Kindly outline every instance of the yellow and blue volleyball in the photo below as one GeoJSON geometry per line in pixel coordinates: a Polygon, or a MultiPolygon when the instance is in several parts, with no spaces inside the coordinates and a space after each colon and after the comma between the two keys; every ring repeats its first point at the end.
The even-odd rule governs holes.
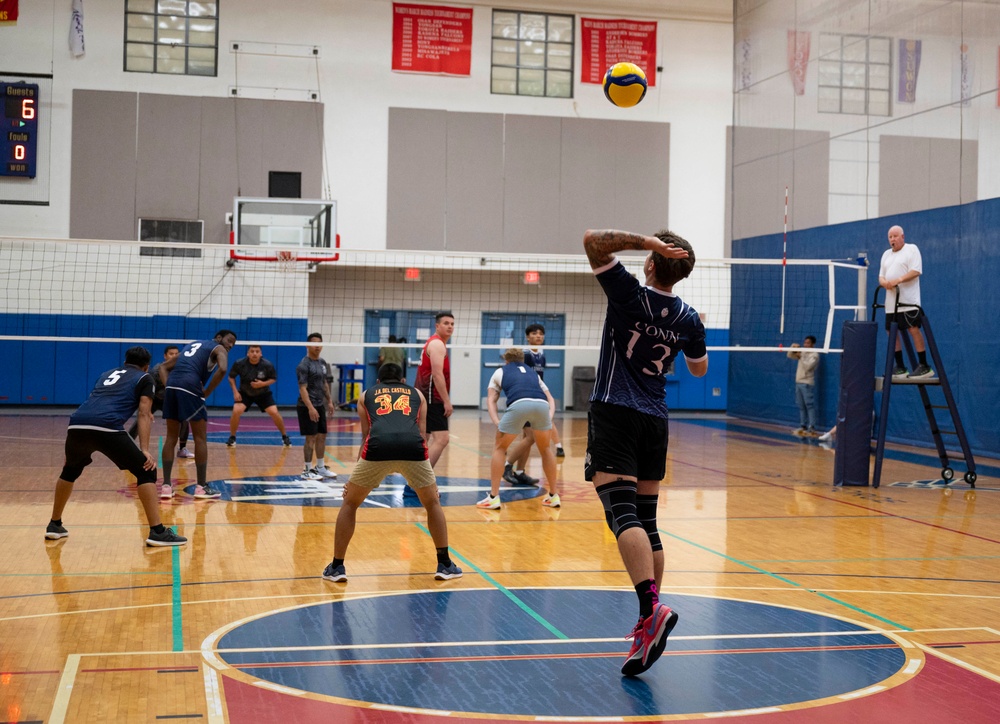
{"type": "Polygon", "coordinates": [[[647,89],[647,81],[644,71],[635,64],[626,62],[620,62],[610,67],[603,79],[603,87],[605,95],[610,102],[619,107],[631,107],[637,105],[645,96],[647,89]]]}

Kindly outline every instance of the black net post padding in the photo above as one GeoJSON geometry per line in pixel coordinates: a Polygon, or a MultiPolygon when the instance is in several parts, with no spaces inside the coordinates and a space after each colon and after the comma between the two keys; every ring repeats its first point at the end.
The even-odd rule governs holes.
{"type": "Polygon", "coordinates": [[[875,381],[874,374],[878,326],[874,321],[846,321],[842,327],[843,351],[841,362],[840,387],[837,417],[837,443],[834,465],[834,484],[840,486],[869,486],[870,445],[874,402],[875,381]]]}

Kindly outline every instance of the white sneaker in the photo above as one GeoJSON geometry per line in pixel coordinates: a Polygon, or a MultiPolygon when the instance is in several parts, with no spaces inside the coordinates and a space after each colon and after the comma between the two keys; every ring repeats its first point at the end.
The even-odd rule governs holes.
{"type": "Polygon", "coordinates": [[[832,433],[828,431],[828,432],[824,433],[817,438],[821,442],[829,442],[832,438],[832,433]]]}
{"type": "Polygon", "coordinates": [[[334,480],[337,479],[337,474],[331,471],[324,466],[322,467],[316,466],[309,471],[319,476],[320,479],[330,479],[334,480]]]}
{"type": "Polygon", "coordinates": [[[303,471],[298,477],[298,479],[303,480],[321,480],[323,476],[321,476],[315,472],[315,469],[309,469],[303,471]]]}
{"type": "Polygon", "coordinates": [[[543,506],[556,508],[561,507],[561,503],[559,494],[554,494],[552,495],[547,495],[543,498],[542,503],[543,506]]]}
{"type": "Polygon", "coordinates": [[[501,501],[499,495],[495,497],[488,493],[487,493],[486,497],[480,501],[477,502],[476,507],[491,510],[497,510],[501,508],[501,501]]]}
{"type": "Polygon", "coordinates": [[[174,495],[172,486],[169,484],[162,484],[160,492],[160,499],[171,499],[174,495]]]}

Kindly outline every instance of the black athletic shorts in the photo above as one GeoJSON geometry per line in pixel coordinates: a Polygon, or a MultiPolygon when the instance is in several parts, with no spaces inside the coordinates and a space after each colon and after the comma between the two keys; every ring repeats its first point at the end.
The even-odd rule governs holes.
{"type": "Polygon", "coordinates": [[[69,482],[75,482],[85,467],[91,463],[93,452],[101,452],[122,470],[127,470],[135,476],[138,484],[155,483],[157,476],[157,470],[144,470],[145,457],[126,431],[115,432],[80,428],[72,428],[67,431],[65,446],[65,462],[60,478],[69,482]]]}
{"type": "Polygon", "coordinates": [[[665,475],[665,463],[668,444],[668,421],[664,418],[644,413],[622,406],[593,401],[588,416],[588,441],[585,465],[585,479],[592,482],[595,473],[601,472],[644,480],[662,480],[665,475]]]}
{"type": "Polygon", "coordinates": [[[256,405],[261,412],[265,412],[268,408],[276,405],[273,395],[269,390],[255,396],[250,396],[241,393],[242,403],[248,412],[256,405]]]}
{"type": "Polygon", "coordinates": [[[427,406],[426,429],[427,433],[449,430],[449,419],[444,415],[444,403],[438,403],[430,402],[427,406]]]}
{"type": "Polygon", "coordinates": [[[919,310],[915,309],[896,313],[886,313],[885,329],[889,330],[892,322],[895,320],[898,324],[899,329],[919,328],[921,327],[919,310]]]}
{"type": "Polygon", "coordinates": [[[319,420],[314,422],[310,418],[308,409],[303,405],[297,405],[296,409],[297,413],[300,434],[307,436],[319,434],[327,434],[327,429],[326,408],[322,405],[315,408],[319,414],[319,420]]]}

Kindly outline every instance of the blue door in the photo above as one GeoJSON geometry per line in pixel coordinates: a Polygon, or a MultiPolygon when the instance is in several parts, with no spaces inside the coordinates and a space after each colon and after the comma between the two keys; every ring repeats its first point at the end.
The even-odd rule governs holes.
{"type": "MultiPolygon", "coordinates": [[[[528,347],[525,330],[529,324],[539,323],[545,328],[545,345],[546,369],[544,375],[545,382],[556,401],[557,410],[561,410],[565,407],[563,398],[565,365],[565,351],[548,349],[549,345],[565,345],[565,314],[483,312],[481,344],[501,345],[522,348],[528,347]]],[[[481,380],[481,391],[482,409],[485,409],[486,389],[490,379],[497,368],[503,365],[502,355],[504,350],[496,349],[484,349],[482,355],[481,380]]]]}
{"type": "MultiPolygon", "coordinates": [[[[406,339],[410,346],[406,348],[406,377],[409,384],[414,383],[423,345],[434,332],[436,311],[412,310],[365,310],[365,343],[387,343],[389,335],[406,339]]],[[[377,347],[366,347],[364,356],[365,368],[365,388],[371,386],[376,381],[378,355],[379,351],[377,347]]]]}

